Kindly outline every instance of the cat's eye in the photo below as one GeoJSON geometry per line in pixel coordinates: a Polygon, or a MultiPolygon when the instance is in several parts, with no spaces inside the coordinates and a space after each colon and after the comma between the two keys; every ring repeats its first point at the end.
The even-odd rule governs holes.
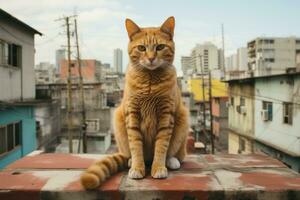
{"type": "Polygon", "coordinates": [[[146,51],[146,47],[143,45],[138,45],[138,50],[141,51],[146,51]]]}
{"type": "Polygon", "coordinates": [[[156,50],[159,51],[165,48],[165,45],[163,44],[158,44],[160,45],[156,46],[156,50]]]}

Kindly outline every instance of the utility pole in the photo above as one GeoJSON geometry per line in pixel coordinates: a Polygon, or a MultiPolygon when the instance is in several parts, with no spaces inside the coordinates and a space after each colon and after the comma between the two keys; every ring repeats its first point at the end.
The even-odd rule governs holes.
{"type": "Polygon", "coordinates": [[[73,153],[73,135],[72,131],[73,127],[72,116],[73,109],[72,102],[72,83],[71,78],[72,74],[71,69],[72,66],[71,61],[71,51],[70,26],[70,18],[75,17],[77,16],[75,15],[71,16],[68,16],[57,19],[56,21],[64,20],[65,22],[67,38],[67,47],[68,57],[67,55],[68,63],[68,68],[67,87],[67,96],[68,94],[67,103],[67,125],[68,133],[69,149],[69,153],[73,153]]]}
{"type": "Polygon", "coordinates": [[[213,122],[212,107],[212,86],[211,71],[209,71],[209,92],[210,108],[210,130],[211,128],[210,133],[211,147],[211,151],[213,155],[215,153],[214,140],[213,126],[213,122]]]}
{"type": "Polygon", "coordinates": [[[69,153],[73,153],[73,143],[72,126],[73,128],[72,119],[72,109],[73,111],[72,104],[72,93],[71,70],[71,55],[70,36],[70,28],[69,17],[66,17],[65,20],[66,20],[67,34],[67,42],[68,60],[68,72],[67,85],[68,97],[67,114],[68,130],[69,148],[69,153]]]}
{"type": "Polygon", "coordinates": [[[87,153],[87,146],[86,129],[86,117],[85,108],[84,91],[83,84],[82,69],[80,56],[79,45],[78,37],[77,22],[76,18],[74,19],[75,29],[76,46],[77,50],[77,59],[79,75],[79,83],[81,100],[82,112],[82,120],[81,127],[83,146],[83,153],[87,153]]]}

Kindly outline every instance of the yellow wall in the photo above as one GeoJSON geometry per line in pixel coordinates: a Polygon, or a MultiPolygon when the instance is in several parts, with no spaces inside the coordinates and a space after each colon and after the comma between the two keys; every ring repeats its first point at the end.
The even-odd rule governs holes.
{"type": "MultiPolygon", "coordinates": [[[[194,100],[199,101],[203,101],[202,86],[202,80],[200,79],[192,79],[188,80],[188,89],[194,96],[194,100]]],[[[215,97],[226,97],[228,96],[227,85],[219,80],[212,80],[212,96],[215,97]]],[[[205,101],[209,101],[208,85],[205,85],[205,101]]],[[[204,82],[208,84],[208,81],[206,81],[204,82]]]]}
{"type": "Polygon", "coordinates": [[[239,145],[239,136],[235,134],[229,132],[228,135],[228,153],[231,154],[236,154],[238,153],[239,145]]]}
{"type": "Polygon", "coordinates": [[[228,153],[231,154],[238,154],[239,148],[240,144],[239,146],[240,139],[241,137],[244,141],[245,139],[245,150],[240,154],[249,154],[253,153],[253,146],[252,141],[244,137],[242,137],[234,133],[230,132],[228,134],[228,153]]]}

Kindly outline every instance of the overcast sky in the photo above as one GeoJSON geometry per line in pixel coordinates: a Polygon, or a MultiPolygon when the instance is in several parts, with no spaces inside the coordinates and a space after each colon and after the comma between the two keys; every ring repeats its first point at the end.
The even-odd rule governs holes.
{"type": "Polygon", "coordinates": [[[299,24],[300,14],[299,10],[300,6],[300,1],[286,0],[260,1],[262,0],[225,0],[227,1],[215,0],[204,1],[198,0],[153,0],[149,1],[135,0],[70,0],[66,1],[60,0],[0,0],[0,7],[44,34],[42,37],[36,35],[36,63],[44,61],[55,62],[55,50],[66,44],[65,27],[62,27],[63,21],[54,21],[63,16],[71,15],[76,11],[78,16],[80,44],[83,58],[95,58],[104,62],[112,63],[113,48],[121,48],[123,51],[123,69],[127,64],[127,44],[128,40],[126,31],[124,25],[125,18],[131,18],[141,26],[158,26],[168,17],[172,15],[175,16],[176,22],[175,39],[176,45],[176,52],[175,65],[180,70],[180,57],[184,55],[189,55],[191,50],[197,43],[201,43],[205,41],[211,41],[221,48],[221,24],[224,23],[225,31],[225,51],[227,55],[234,53],[237,47],[246,46],[246,42],[258,36],[300,36],[300,28],[299,24]]]}

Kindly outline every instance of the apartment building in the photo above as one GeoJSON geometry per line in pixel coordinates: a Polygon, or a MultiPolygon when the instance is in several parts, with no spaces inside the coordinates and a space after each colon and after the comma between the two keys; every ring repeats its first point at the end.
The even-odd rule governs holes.
{"type": "Polygon", "coordinates": [[[35,52],[34,43],[34,38],[35,34],[42,35],[41,33],[13,16],[1,9],[0,10],[0,78],[1,82],[0,87],[0,163],[0,169],[12,162],[26,155],[36,149],[36,137],[34,108],[35,90],[34,63],[34,56],[35,52]]]}
{"type": "Polygon", "coordinates": [[[247,43],[248,52],[248,64],[249,70],[251,70],[254,76],[260,76],[276,74],[285,73],[287,69],[296,67],[300,65],[300,38],[296,37],[258,37],[247,43]]]}
{"type": "Polygon", "coordinates": [[[300,124],[296,122],[300,122],[300,72],[289,72],[289,73],[238,79],[228,81],[229,85],[229,137],[228,141],[229,147],[229,153],[245,153],[262,152],[278,159],[296,171],[300,172],[300,124]]]}

